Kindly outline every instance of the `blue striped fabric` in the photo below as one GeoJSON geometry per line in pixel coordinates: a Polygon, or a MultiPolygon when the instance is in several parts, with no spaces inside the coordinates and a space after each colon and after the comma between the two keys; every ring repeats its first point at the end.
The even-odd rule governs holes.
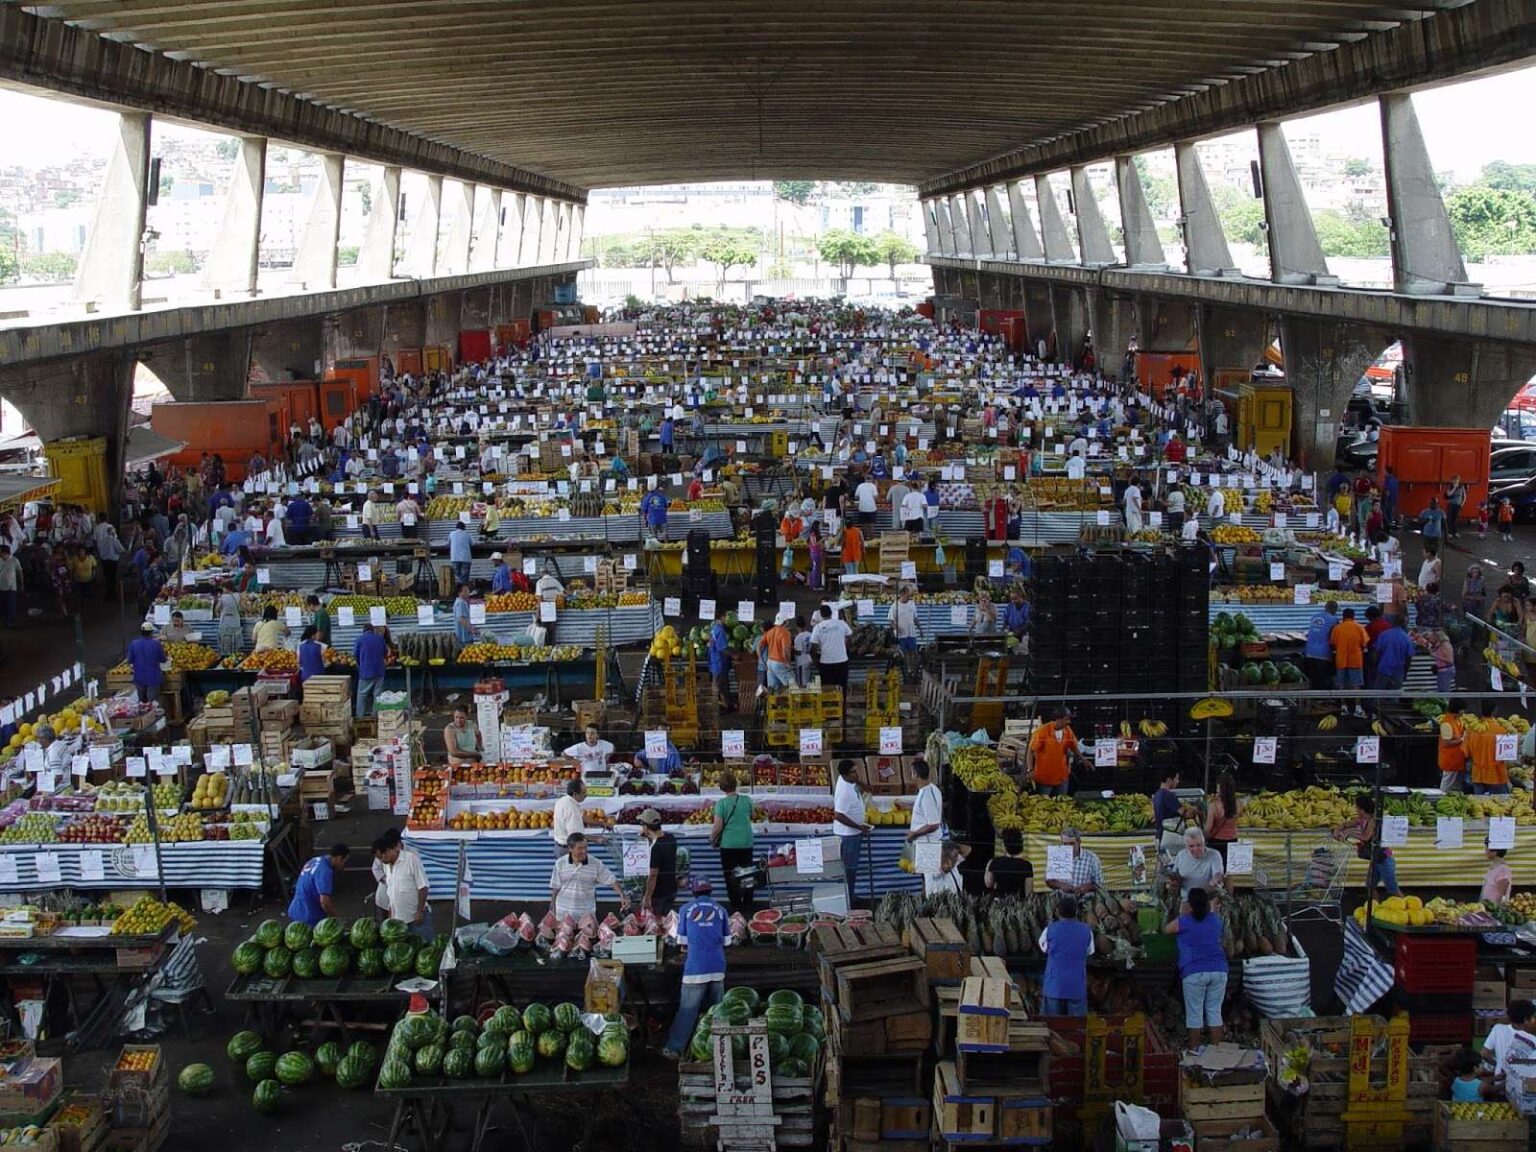
{"type": "Polygon", "coordinates": [[[1335,977],[1334,991],[1350,1014],[1364,1013],[1391,990],[1394,984],[1394,972],[1392,966],[1384,962],[1352,919],[1346,919],[1344,923],[1344,955],[1335,977]]]}
{"type": "MultiPolygon", "coordinates": [[[[153,882],[153,878],[127,875],[114,868],[114,858],[123,846],[54,844],[0,849],[16,860],[17,884],[7,890],[36,891],[66,887],[107,889],[141,887],[153,882]],[[35,857],[40,852],[52,852],[59,858],[60,882],[45,884],[38,880],[35,857]],[[81,853],[94,849],[103,852],[104,880],[82,880],[80,866],[81,853]]],[[[242,889],[259,888],[262,883],[265,847],[261,840],[163,844],[160,850],[167,888],[242,889]]]]}

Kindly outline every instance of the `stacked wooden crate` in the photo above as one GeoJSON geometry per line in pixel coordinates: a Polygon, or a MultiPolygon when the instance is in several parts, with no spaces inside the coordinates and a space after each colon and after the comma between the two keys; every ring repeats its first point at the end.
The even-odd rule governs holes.
{"type": "Polygon", "coordinates": [[[1243,1063],[1241,1050],[1234,1045],[1215,1045],[1198,1055],[1186,1054],[1179,1079],[1179,1110],[1194,1131],[1199,1149],[1215,1152],[1278,1152],[1281,1138],[1267,1116],[1266,1069],[1263,1059],[1243,1063]],[[1224,1049],[1236,1050],[1224,1056],[1224,1049]]]}
{"type": "Polygon", "coordinates": [[[1046,1088],[1046,1068],[1051,1038],[1046,1024],[1027,1020],[1012,980],[998,975],[967,975],[961,983],[956,1006],[955,1057],[939,1061],[933,1083],[934,1131],[944,1148],[1051,1144],[1053,1131],[1053,1107],[1046,1088]]]}
{"type": "Polygon", "coordinates": [[[289,752],[297,736],[295,725],[299,716],[299,701],[283,697],[265,702],[260,708],[259,719],[260,755],[269,763],[287,762],[289,752]]]}
{"type": "Polygon", "coordinates": [[[315,675],[304,683],[300,716],[308,736],[329,740],[335,749],[350,747],[352,740],[352,711],[351,678],[347,676],[327,675],[315,675]]]}

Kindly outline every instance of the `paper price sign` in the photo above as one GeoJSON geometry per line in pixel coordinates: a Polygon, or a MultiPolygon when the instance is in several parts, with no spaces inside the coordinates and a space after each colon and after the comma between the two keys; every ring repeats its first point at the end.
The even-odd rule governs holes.
{"type": "Polygon", "coordinates": [[[1049,845],[1047,849],[1046,880],[1071,883],[1073,879],[1074,865],[1073,847],[1069,845],[1049,845]]]}
{"type": "Polygon", "coordinates": [[[1519,736],[1512,734],[1498,734],[1496,738],[1496,761],[1515,763],[1519,758],[1518,748],[1519,736]]]}
{"type": "Polygon", "coordinates": [[[384,606],[378,605],[374,605],[369,607],[369,623],[376,627],[381,627],[387,625],[387,610],[384,606]]]}
{"type": "Polygon", "coordinates": [[[991,579],[999,579],[1004,577],[1004,562],[1000,559],[989,559],[988,564],[988,577],[991,579]]]}
{"type": "Polygon", "coordinates": [[[681,616],[681,602],[679,597],[666,597],[664,600],[664,616],[681,616]]]}
{"type": "Polygon", "coordinates": [[[1277,512],[1273,514],[1273,526],[1276,528],[1283,528],[1287,526],[1287,515],[1284,513],[1277,512]]]}
{"type": "Polygon", "coordinates": [[[33,860],[39,882],[47,884],[55,884],[61,882],[60,858],[56,852],[39,852],[34,856],[33,860]]]}
{"type": "Polygon", "coordinates": [[[285,624],[290,628],[302,627],[302,610],[296,606],[287,606],[284,611],[285,617],[285,624]]]}
{"type": "Polygon", "coordinates": [[[665,730],[646,730],[645,735],[645,752],[647,760],[653,762],[664,760],[667,755],[667,734],[665,730]]]}
{"type": "Polygon", "coordinates": [[[1259,737],[1254,739],[1253,758],[1253,764],[1267,764],[1272,765],[1276,763],[1277,749],[1277,737],[1259,737]]]}
{"type": "Polygon", "coordinates": [[[1345,571],[1345,567],[1342,563],[1334,562],[1330,562],[1328,566],[1328,578],[1330,582],[1338,582],[1344,578],[1345,571]]]}
{"type": "Polygon", "coordinates": [[[745,754],[744,730],[721,730],[722,758],[743,758],[745,754]]]}
{"type": "Polygon", "coordinates": [[[627,878],[647,877],[650,870],[651,845],[648,841],[641,839],[633,841],[625,841],[623,848],[623,875],[627,878]]]}
{"type": "Polygon", "coordinates": [[[71,759],[71,772],[74,776],[83,777],[88,775],[91,765],[90,755],[74,755],[71,759]]]}
{"type": "Polygon", "coordinates": [[[965,604],[955,604],[950,607],[950,622],[952,627],[966,628],[969,624],[969,614],[970,606],[965,604]]]}
{"type": "Polygon", "coordinates": [[[1297,585],[1293,587],[1293,603],[1297,605],[1310,605],[1312,602],[1313,590],[1313,585],[1297,585]]]}
{"type": "Polygon", "coordinates": [[[1105,738],[1096,742],[1094,748],[1094,762],[1096,767],[1116,767],[1118,751],[1116,740],[1105,738]]]}
{"type": "Polygon", "coordinates": [[[431,625],[434,621],[434,607],[430,604],[421,604],[417,606],[418,624],[425,625],[431,625]]]}
{"type": "Polygon", "coordinates": [[[86,849],[81,852],[79,859],[79,865],[82,881],[101,881],[105,879],[105,860],[103,851],[99,849],[86,849]]]}
{"type": "Polygon", "coordinates": [[[779,601],[777,612],[775,619],[775,623],[782,623],[794,619],[796,612],[796,604],[792,601],[779,601]]]}
{"type": "Polygon", "coordinates": [[[90,770],[105,771],[111,768],[111,752],[107,747],[94,746],[89,749],[87,759],[90,770]]]}
{"type": "Polygon", "coordinates": [[[541,623],[554,623],[557,619],[557,609],[556,604],[552,601],[544,600],[540,601],[539,608],[538,618],[541,623]]]}
{"type": "Polygon", "coordinates": [[[1381,842],[1384,847],[1401,847],[1406,845],[1408,841],[1408,818],[1404,816],[1396,816],[1388,815],[1381,818],[1381,842]]]}
{"type": "Polygon", "coordinates": [[[1457,816],[1451,817],[1439,816],[1436,823],[1436,837],[1435,848],[1441,850],[1448,850],[1459,849],[1463,846],[1464,826],[1464,818],[1457,816]]]}
{"type": "Polygon", "coordinates": [[[742,622],[751,623],[755,621],[755,602],[751,601],[739,601],[737,608],[738,619],[742,622]]]}
{"type": "Polygon", "coordinates": [[[1507,816],[1498,816],[1489,818],[1488,827],[1488,848],[1509,850],[1515,848],[1516,818],[1507,816]]]}
{"type": "Polygon", "coordinates": [[[1270,579],[1279,582],[1283,582],[1286,577],[1286,564],[1283,562],[1272,562],[1269,566],[1270,579]]]}
{"type": "Polygon", "coordinates": [[[1493,690],[1501,693],[1504,689],[1504,682],[1501,670],[1495,667],[1490,667],[1490,683],[1493,690]]]}
{"type": "Polygon", "coordinates": [[[1357,764],[1374,764],[1379,763],[1380,755],[1380,738],[1376,736],[1363,736],[1356,739],[1355,756],[1357,764]]]}
{"type": "Polygon", "coordinates": [[[898,726],[881,726],[879,733],[879,754],[885,756],[896,756],[902,753],[902,728],[898,726]]]}
{"type": "Polygon", "coordinates": [[[1181,531],[1182,539],[1186,541],[1194,541],[1197,537],[1199,529],[1199,523],[1195,518],[1184,522],[1181,531]]]}
{"type": "Polygon", "coordinates": [[[127,756],[125,762],[126,777],[133,778],[143,778],[147,776],[147,759],[142,756],[127,756]]]}
{"type": "Polygon", "coordinates": [[[824,871],[823,845],[820,839],[798,839],[794,842],[796,866],[798,872],[807,875],[821,875],[824,871]]]}
{"type": "Polygon", "coordinates": [[[1320,521],[1320,515],[1317,513],[1310,513],[1306,515],[1306,527],[1313,529],[1319,527],[1320,521]]]}
{"type": "Polygon", "coordinates": [[[799,732],[799,752],[802,757],[815,756],[821,755],[823,751],[823,730],[819,728],[801,728],[799,732]]]}
{"type": "Polygon", "coordinates": [[[716,602],[712,599],[700,599],[698,607],[698,613],[700,620],[707,621],[714,621],[716,613],[716,602]]]}
{"type": "Polygon", "coordinates": [[[232,746],[232,759],[235,767],[250,767],[254,764],[253,747],[250,743],[237,743],[232,746]]]}
{"type": "Polygon", "coordinates": [[[917,577],[917,569],[915,561],[902,561],[900,575],[903,580],[915,580],[917,577]]]}
{"type": "MultiPolygon", "coordinates": [[[[182,585],[188,587],[195,586],[198,578],[194,571],[183,571],[182,576],[182,585]]],[[[170,612],[167,605],[167,616],[170,612]]]]}
{"type": "Polygon", "coordinates": [[[169,625],[171,621],[171,609],[169,604],[161,603],[156,603],[153,608],[153,622],[157,625],[169,625]]]}
{"type": "Polygon", "coordinates": [[[923,840],[914,845],[914,866],[919,874],[926,876],[936,876],[942,874],[942,843],[937,840],[923,840]]]}
{"type": "Polygon", "coordinates": [[[0,887],[13,887],[18,883],[17,868],[17,859],[14,855],[7,853],[0,856],[0,887]]]}
{"type": "Polygon", "coordinates": [[[1253,873],[1253,860],[1254,846],[1252,841],[1239,840],[1228,845],[1226,868],[1227,873],[1235,875],[1248,875],[1253,873]]]}
{"type": "Polygon", "coordinates": [[[1393,598],[1393,588],[1391,584],[1387,583],[1384,583],[1375,585],[1375,599],[1378,604],[1388,604],[1392,602],[1393,598]]]}

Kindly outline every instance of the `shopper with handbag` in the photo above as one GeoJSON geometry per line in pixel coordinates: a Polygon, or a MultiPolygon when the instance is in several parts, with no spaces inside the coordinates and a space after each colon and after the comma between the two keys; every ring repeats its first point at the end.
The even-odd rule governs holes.
{"type": "Polygon", "coordinates": [[[724,770],[718,783],[724,796],[714,804],[710,844],[718,850],[726,884],[730,909],[747,917],[751,914],[751,898],[734,875],[736,869],[751,865],[753,858],[753,832],[751,822],[752,799],[737,794],[738,782],[733,771],[724,770]]]}

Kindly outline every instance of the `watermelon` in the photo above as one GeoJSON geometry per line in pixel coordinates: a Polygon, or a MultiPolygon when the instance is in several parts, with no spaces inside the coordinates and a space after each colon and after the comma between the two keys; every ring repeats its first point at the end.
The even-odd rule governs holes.
{"type": "Polygon", "coordinates": [[[313,979],[319,975],[319,954],[315,948],[307,946],[293,952],[291,963],[292,974],[301,979],[313,979]]]}
{"type": "Polygon", "coordinates": [[[711,1061],[713,1052],[711,1033],[707,1027],[699,1027],[695,1032],[690,1045],[689,1054],[694,1062],[699,1063],[711,1061]]]}
{"type": "Polygon", "coordinates": [[[415,964],[415,949],[407,942],[398,942],[387,945],[384,949],[383,958],[386,969],[393,974],[399,975],[411,972],[415,964]]]}
{"type": "Polygon", "coordinates": [[[565,1058],[567,1067],[574,1071],[581,1072],[591,1068],[596,1057],[595,1047],[590,1032],[583,1029],[571,1034],[566,1047],[565,1058]]]}
{"type": "Polygon", "coordinates": [[[291,971],[292,953],[285,947],[280,944],[269,949],[266,953],[263,960],[263,970],[269,978],[278,979],[288,976],[291,971]]]}
{"type": "Polygon", "coordinates": [[[786,1004],[771,1005],[764,1014],[764,1021],[770,1034],[780,1034],[792,1036],[801,1032],[803,1028],[803,1011],[798,1007],[792,1007],[786,1004]]]}
{"type": "Polygon", "coordinates": [[[379,935],[373,921],[365,919],[358,919],[352,923],[348,938],[353,948],[360,949],[376,945],[379,940],[379,935]]]}
{"type": "Polygon", "coordinates": [[[265,1114],[271,1114],[277,1111],[281,1101],[281,1086],[277,1080],[269,1078],[259,1083],[253,1092],[252,1103],[256,1111],[265,1114]]]}
{"type": "Polygon", "coordinates": [[[314,1061],[306,1054],[299,1051],[290,1051],[277,1058],[275,1068],[276,1077],[283,1085],[292,1086],[303,1084],[312,1078],[315,1070],[314,1061]]]}
{"type": "Polygon", "coordinates": [[[442,1065],[443,1076],[453,1079],[466,1079],[472,1074],[474,1067],[474,1058],[469,1050],[459,1048],[455,1048],[445,1054],[442,1065]]]}
{"type": "Polygon", "coordinates": [[[624,1065],[628,1058],[628,1038],[621,1034],[605,1032],[597,1044],[596,1055],[598,1063],[606,1067],[618,1067],[624,1065]]]}
{"type": "Polygon", "coordinates": [[[505,1066],[505,1051],[500,1043],[481,1046],[474,1056],[474,1072],[477,1077],[489,1079],[501,1076],[505,1066]]]}
{"type": "Polygon", "coordinates": [[[740,1000],[746,1003],[750,1015],[756,1014],[760,1006],[760,996],[756,990],[747,986],[736,986],[724,992],[723,1000],[740,1000]]]}
{"type": "Polygon", "coordinates": [[[245,1065],[246,1076],[252,1081],[257,1082],[273,1078],[275,1074],[277,1055],[267,1050],[262,1050],[250,1056],[245,1065]]]}
{"type": "Polygon", "coordinates": [[[767,1003],[769,1007],[778,1006],[787,1006],[797,1008],[804,1008],[804,1003],[799,993],[789,989],[780,989],[770,993],[767,1003]]]}
{"type": "Polygon", "coordinates": [[[440,1074],[446,1050],[441,1046],[433,1043],[418,1050],[415,1054],[413,1063],[416,1074],[424,1076],[435,1076],[440,1074]]]}
{"type": "Polygon", "coordinates": [[[489,1023],[494,1024],[502,1034],[509,1036],[522,1029],[522,1022],[521,1015],[515,1007],[510,1005],[503,1005],[497,1009],[489,1023]]]}
{"type": "Polygon", "coordinates": [[[346,1055],[337,1063],[335,1075],[337,1086],[343,1089],[357,1089],[365,1086],[372,1069],[372,1062],[353,1055],[346,1055]]]}
{"type": "Polygon", "coordinates": [[[508,1066],[514,1073],[523,1074],[531,1070],[534,1066],[536,1054],[534,1038],[527,1032],[519,1030],[511,1035],[507,1043],[507,1052],[508,1066]]]}
{"type": "Polygon", "coordinates": [[[212,1088],[214,1080],[213,1070],[207,1064],[193,1063],[184,1067],[178,1075],[177,1082],[179,1089],[188,1095],[197,1096],[204,1095],[212,1088]]]}
{"type": "Polygon", "coordinates": [[[790,1042],[787,1036],[779,1034],[770,1034],[769,1039],[770,1064],[776,1066],[783,1060],[791,1056],[790,1042]]]}
{"type": "Polygon", "coordinates": [[[547,1006],[540,1003],[532,1003],[523,1012],[524,1027],[527,1031],[536,1035],[541,1034],[551,1028],[553,1019],[551,1011],[547,1006]]]}
{"type": "Polygon", "coordinates": [[[226,1050],[227,1055],[231,1060],[243,1065],[252,1055],[261,1050],[263,1042],[260,1036],[253,1031],[241,1031],[232,1037],[227,1043],[226,1050]]]}
{"type": "Polygon", "coordinates": [[[312,931],[310,926],[301,921],[294,921],[287,925],[283,935],[283,944],[293,952],[308,947],[312,941],[312,931]]]}
{"type": "Polygon", "coordinates": [[[775,1074],[784,1078],[803,1078],[809,1075],[805,1062],[792,1058],[783,1062],[782,1066],[775,1070],[775,1074]]]}
{"type": "Polygon", "coordinates": [[[352,1043],[348,1050],[348,1055],[353,1056],[365,1061],[370,1072],[376,1066],[378,1058],[377,1053],[372,1044],[366,1041],[359,1040],[352,1043]]]}
{"type": "Polygon", "coordinates": [[[453,1032],[464,1031],[477,1032],[480,1026],[475,1018],[467,1014],[463,1014],[455,1018],[451,1027],[453,1032]]]}
{"type": "Polygon", "coordinates": [[[433,980],[437,978],[441,964],[441,954],[428,945],[418,951],[415,958],[416,975],[422,979],[433,980]]]}
{"type": "Polygon", "coordinates": [[[448,1046],[452,1050],[460,1050],[472,1052],[477,1046],[477,1034],[469,1031],[457,1031],[452,1034],[448,1046]]]}
{"type": "Polygon", "coordinates": [[[337,978],[345,975],[351,961],[351,952],[344,944],[335,944],[326,947],[321,951],[318,959],[319,971],[328,978],[337,978]]]}
{"type": "Polygon", "coordinates": [[[382,950],[376,947],[368,947],[358,951],[356,959],[357,974],[362,977],[373,978],[383,975],[384,969],[382,950]]]}
{"type": "Polygon", "coordinates": [[[730,1036],[730,1043],[733,1060],[741,1061],[748,1057],[749,1049],[747,1036],[743,1034],[739,1034],[730,1036]]]}
{"type": "Polygon", "coordinates": [[[379,1090],[388,1091],[398,1091],[409,1087],[412,1077],[410,1066],[402,1060],[388,1060],[381,1066],[377,1086],[379,1090]]]}
{"type": "Polygon", "coordinates": [[[820,1042],[815,1038],[802,1032],[801,1034],[794,1036],[790,1042],[791,1054],[793,1058],[799,1060],[808,1067],[814,1067],[820,1052],[820,1042]]]}
{"type": "Polygon", "coordinates": [[[571,1033],[580,1026],[580,1011],[574,1003],[568,1002],[562,1002],[555,1007],[553,1017],[555,1027],[564,1032],[571,1033]]]}
{"type": "Polygon", "coordinates": [[[557,1059],[563,1056],[567,1043],[567,1034],[557,1029],[551,1029],[541,1033],[536,1042],[536,1050],[539,1057],[547,1059],[557,1059]]]}
{"type": "Polygon", "coordinates": [[[232,955],[232,966],[238,975],[254,975],[262,970],[264,955],[264,949],[252,939],[238,945],[232,955]]]}
{"type": "Polygon", "coordinates": [[[404,942],[410,938],[410,927],[402,920],[392,917],[385,920],[379,928],[378,933],[378,939],[385,945],[404,942]]]}
{"type": "Polygon", "coordinates": [[[337,1068],[344,1054],[340,1044],[334,1041],[327,1041],[319,1046],[315,1053],[315,1061],[322,1074],[328,1076],[334,1076],[337,1068]]]}
{"type": "Polygon", "coordinates": [[[393,1034],[408,1047],[414,1049],[424,1046],[432,1041],[437,1034],[433,1022],[422,1016],[412,1016],[408,1015],[399,1022],[393,1034]]]}
{"type": "Polygon", "coordinates": [[[277,919],[269,919],[262,922],[254,936],[255,942],[265,949],[272,949],[282,944],[284,937],[284,927],[277,919]]]}
{"type": "Polygon", "coordinates": [[[328,917],[321,920],[313,929],[311,935],[313,944],[321,948],[341,942],[345,935],[344,929],[340,921],[333,917],[328,917]]]}

